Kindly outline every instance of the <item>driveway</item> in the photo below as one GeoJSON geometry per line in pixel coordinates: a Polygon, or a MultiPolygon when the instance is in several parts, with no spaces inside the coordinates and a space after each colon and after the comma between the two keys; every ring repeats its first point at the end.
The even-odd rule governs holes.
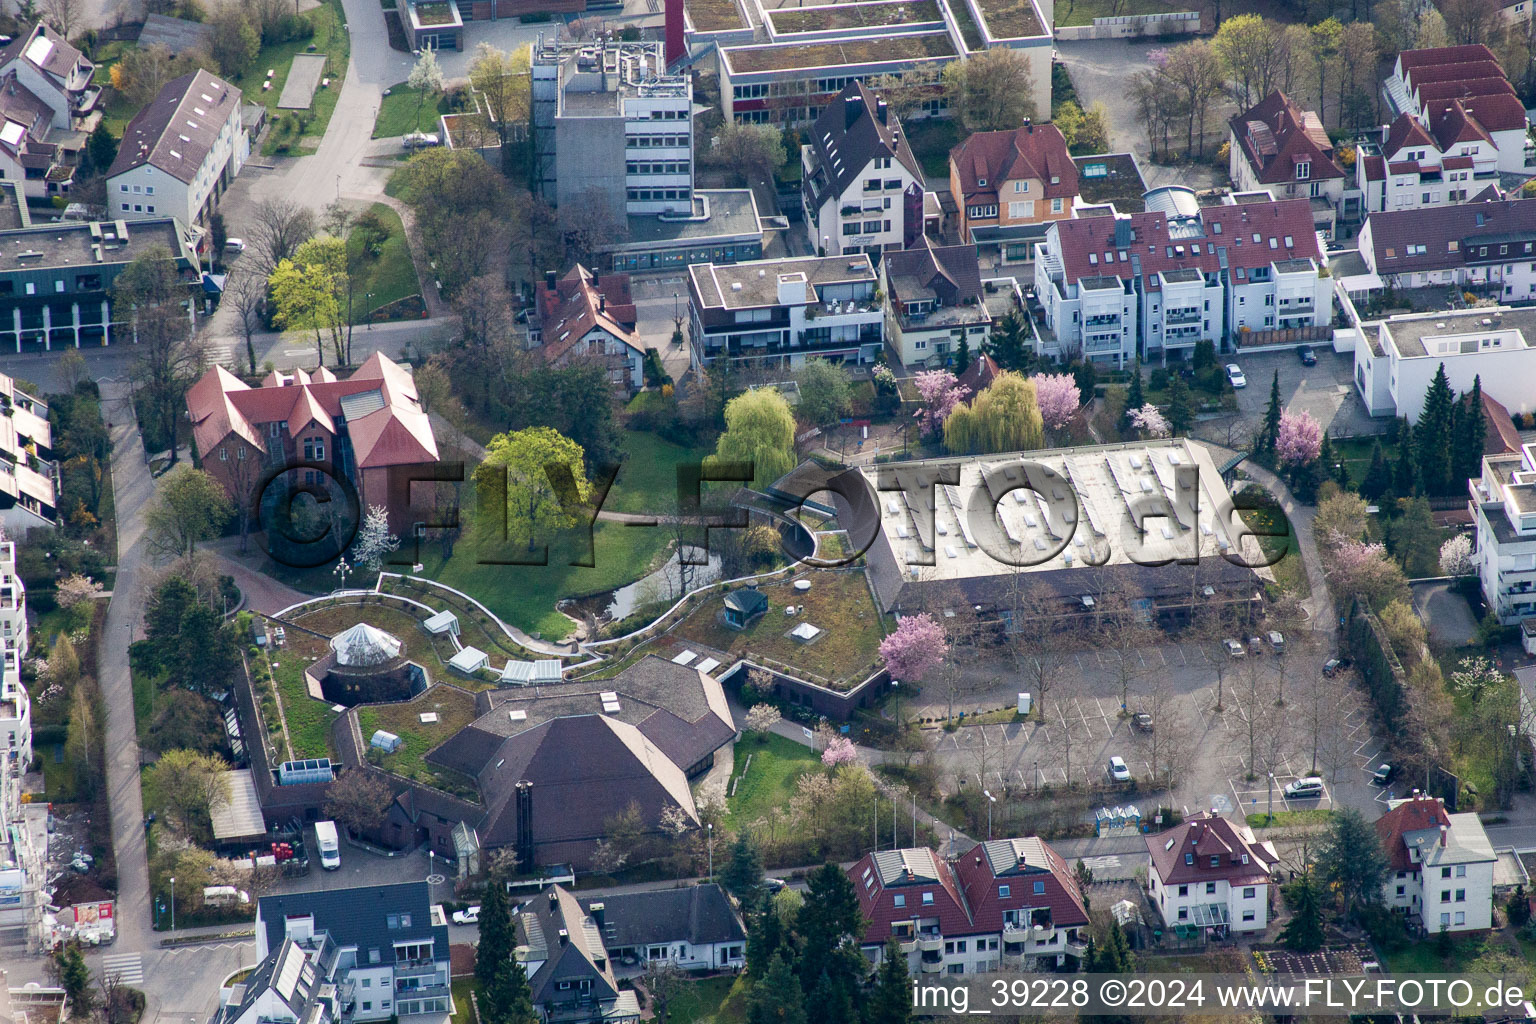
{"type": "MultiPolygon", "coordinates": [[[[1366,412],[1353,383],[1353,354],[1334,352],[1330,345],[1316,347],[1317,366],[1304,367],[1294,351],[1262,352],[1221,356],[1223,360],[1237,363],[1243,370],[1248,382],[1247,387],[1236,391],[1239,420],[1254,426],[1260,424],[1268,404],[1273,376],[1278,372],[1282,400],[1288,410],[1309,412],[1335,438],[1383,433],[1391,421],[1373,419],[1366,412]]],[[[1210,427],[1203,423],[1197,432],[1210,434],[1210,427]]]]}
{"type": "Polygon", "coordinates": [[[1439,646],[1450,648],[1460,647],[1470,643],[1476,634],[1477,622],[1466,599],[1454,591],[1448,582],[1411,584],[1414,605],[1421,619],[1427,626],[1432,642],[1439,646]]]}
{"type": "MultiPolygon", "coordinates": [[[[1082,106],[1086,108],[1101,101],[1108,110],[1110,152],[1133,152],[1149,189],[1164,185],[1183,185],[1198,189],[1211,188],[1225,179],[1208,164],[1156,165],[1151,162],[1148,130],[1135,102],[1129,96],[1131,80],[1137,72],[1150,68],[1147,56],[1151,50],[1166,49],[1167,44],[1141,40],[1057,40],[1055,45],[1062,63],[1066,65],[1082,106]]],[[[1219,102],[1210,112],[1211,124],[1223,123],[1230,112],[1219,102]]]]}

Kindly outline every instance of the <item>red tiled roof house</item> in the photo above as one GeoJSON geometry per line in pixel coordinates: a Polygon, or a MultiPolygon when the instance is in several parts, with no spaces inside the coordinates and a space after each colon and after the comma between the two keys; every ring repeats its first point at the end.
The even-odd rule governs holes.
{"type": "Polygon", "coordinates": [[[1267,190],[1277,199],[1308,198],[1316,227],[1330,236],[1337,216],[1358,216],[1358,204],[1352,202],[1346,209],[1345,190],[1347,175],[1335,158],[1334,147],[1317,113],[1301,108],[1277,89],[1253,107],[1230,118],[1230,175],[1239,191],[1267,190]]]}
{"type": "Polygon", "coordinates": [[[579,360],[595,360],[606,368],[613,389],[632,394],[644,385],[644,347],[636,327],[637,317],[628,274],[599,276],[578,263],[559,280],[551,270],[537,294],[537,316],[531,330],[530,342],[541,356],[553,366],[563,366],[579,360]]]}
{"type": "Polygon", "coordinates": [[[956,862],[954,870],[976,924],[1000,933],[1002,969],[1049,969],[1065,965],[1067,956],[1082,957],[1086,951],[1088,917],[1085,902],[1074,875],[1059,854],[1041,839],[1030,837],[990,841],[979,844],[956,862]]]}
{"type": "Polygon", "coordinates": [[[410,373],[378,352],[342,381],[327,368],[270,374],[253,389],[221,367],[213,367],[188,391],[186,403],[201,466],[215,477],[237,503],[255,501],[264,475],[274,466],[313,463],[325,468],[292,469],[287,475],[293,485],[324,483],[317,476],[325,472],[352,480],[363,508],[376,504],[389,510],[391,529],[399,534],[412,525],[409,482],[414,472],[440,461],[430,422],[421,409],[410,373]]]}
{"type": "Polygon", "coordinates": [[[1374,823],[1392,872],[1384,891],[1386,906],[1408,918],[1412,926],[1426,931],[1472,932],[1490,929],[1492,922],[1493,878],[1496,856],[1479,819],[1474,813],[1449,814],[1438,799],[1416,791],[1408,799],[1391,801],[1390,809],[1374,823]]]}
{"type": "Polygon", "coordinates": [[[1149,894],[1169,928],[1190,930],[1218,937],[1235,932],[1262,932],[1268,925],[1270,875],[1279,857],[1271,844],[1257,842],[1251,830],[1211,812],[1201,812],[1171,830],[1146,838],[1149,858],[1148,873],[1149,894]]]}
{"type": "Polygon", "coordinates": [[[969,244],[979,240],[976,232],[982,228],[981,240],[993,242],[1040,238],[1045,224],[1070,217],[1079,192],[1079,175],[1061,131],[1052,123],[1024,125],[1011,131],[976,132],[951,150],[949,158],[950,187],[958,208],[960,240],[969,244]]]}

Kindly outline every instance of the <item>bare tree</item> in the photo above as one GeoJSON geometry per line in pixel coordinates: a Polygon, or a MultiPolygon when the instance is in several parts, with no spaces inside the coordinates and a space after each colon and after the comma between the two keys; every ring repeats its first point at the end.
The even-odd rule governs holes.
{"type": "Polygon", "coordinates": [[[1246,751],[1245,766],[1250,779],[1262,778],[1272,762],[1266,755],[1268,734],[1280,731],[1285,719],[1275,702],[1276,692],[1275,677],[1259,655],[1249,655],[1241,664],[1233,681],[1233,699],[1231,711],[1246,751]]]}
{"type": "Polygon", "coordinates": [[[249,371],[253,376],[257,373],[257,360],[254,344],[254,337],[262,325],[262,314],[266,299],[266,282],[264,277],[251,270],[237,270],[228,276],[221,302],[228,305],[236,318],[236,325],[246,346],[249,371]]]}
{"type": "Polygon", "coordinates": [[[1028,680],[1033,701],[1043,716],[1045,702],[1072,656],[1073,641],[1081,639],[1073,630],[1053,628],[1060,609],[1060,599],[1054,590],[1037,584],[1025,591],[1014,613],[1014,626],[1009,638],[1022,676],[1028,680]]]}
{"type": "Polygon", "coordinates": [[[177,462],[177,434],[185,391],[206,367],[206,353],[201,339],[193,334],[190,313],[184,304],[192,301],[186,283],[180,278],[168,248],[152,245],[120,274],[112,287],[118,308],[130,310],[133,338],[137,345],[136,358],[129,375],[143,398],[148,414],[162,434],[171,451],[171,463],[177,462]]]}
{"type": "Polygon", "coordinates": [[[67,39],[73,36],[75,29],[79,27],[80,21],[84,13],[84,0],[42,0],[41,6],[46,19],[59,33],[67,39]]]}
{"type": "Polygon", "coordinates": [[[1164,785],[1171,792],[1192,763],[1196,746],[1184,701],[1179,698],[1172,675],[1164,673],[1152,676],[1138,709],[1150,717],[1150,726],[1136,733],[1138,749],[1148,766],[1155,784],[1164,785]]]}
{"type": "MultiPolygon", "coordinates": [[[[1054,702],[1042,712],[1042,728],[1047,749],[1058,756],[1067,789],[1073,786],[1074,755],[1082,756],[1090,738],[1086,733],[1086,726],[1071,713],[1082,692],[1080,677],[1070,673],[1059,679],[1054,702]]],[[[1031,779],[1031,785],[1039,785],[1039,776],[1031,779]]]]}
{"type": "Polygon", "coordinates": [[[570,261],[590,264],[598,250],[616,240],[623,240],[627,235],[627,223],[602,191],[594,188],[579,195],[575,201],[561,206],[559,214],[570,261]]]}
{"type": "Polygon", "coordinates": [[[250,249],[248,256],[264,276],[269,276],[282,260],[291,259],[298,247],[315,234],[316,224],[313,212],[293,200],[280,198],[263,201],[255,206],[249,216],[247,232],[250,249]]]}

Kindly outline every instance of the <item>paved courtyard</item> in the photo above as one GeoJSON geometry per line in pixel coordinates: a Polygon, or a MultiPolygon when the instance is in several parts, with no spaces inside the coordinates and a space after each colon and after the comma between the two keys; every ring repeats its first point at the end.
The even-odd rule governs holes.
{"type": "Polygon", "coordinates": [[[1260,423],[1269,400],[1273,375],[1278,372],[1282,399],[1289,410],[1308,412],[1336,438],[1383,433],[1390,425],[1390,419],[1375,420],[1368,415],[1352,382],[1354,356],[1350,353],[1336,353],[1329,345],[1316,346],[1317,366],[1304,367],[1294,351],[1249,353],[1220,357],[1227,362],[1236,362],[1243,370],[1249,384],[1236,392],[1240,419],[1251,425],[1260,423]]]}

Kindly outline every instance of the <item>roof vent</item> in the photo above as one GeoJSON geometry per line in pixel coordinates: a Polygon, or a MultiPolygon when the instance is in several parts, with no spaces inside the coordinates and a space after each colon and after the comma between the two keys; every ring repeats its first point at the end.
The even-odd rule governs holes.
{"type": "Polygon", "coordinates": [[[742,289],[742,282],[731,282],[730,289],[734,292],[740,292],[742,289]]]}

